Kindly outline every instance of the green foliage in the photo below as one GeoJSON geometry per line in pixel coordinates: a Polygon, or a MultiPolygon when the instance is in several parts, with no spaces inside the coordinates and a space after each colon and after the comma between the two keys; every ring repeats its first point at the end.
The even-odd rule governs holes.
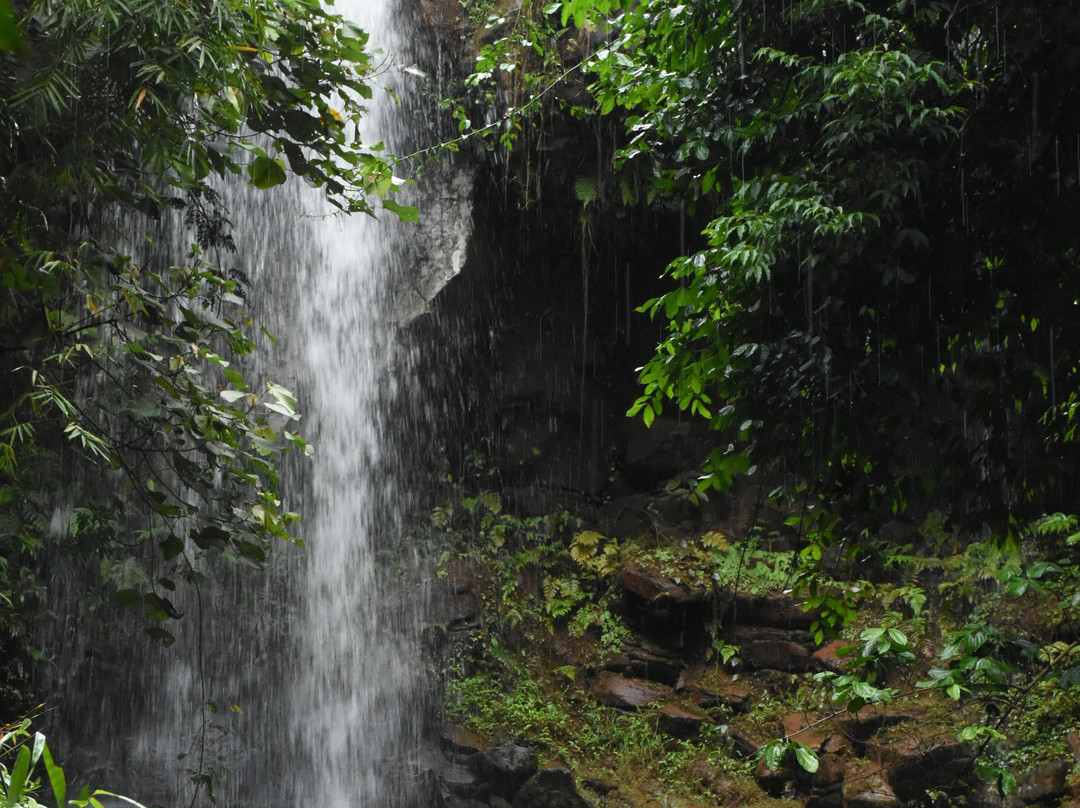
{"type": "Polygon", "coordinates": [[[76,808],[103,808],[102,797],[121,801],[137,808],[143,808],[140,804],[126,797],[100,789],[91,791],[90,786],[83,786],[75,799],[67,799],[70,789],[63,769],[55,763],[45,738],[40,732],[31,733],[31,718],[25,718],[16,723],[0,726],[0,804],[5,808],[37,808],[41,804],[35,799],[41,783],[34,775],[39,763],[43,766],[56,806],[72,805],[76,808]]]}
{"type": "Polygon", "coordinates": [[[817,771],[819,767],[819,760],[815,751],[805,744],[798,741],[794,741],[774,739],[766,743],[759,749],[757,757],[764,760],[766,767],[770,770],[775,770],[781,767],[787,757],[793,757],[800,767],[811,774],[817,771]]]}
{"type": "Polygon", "coordinates": [[[9,0],[0,0],[0,50],[7,50],[22,54],[24,46],[18,30],[17,21],[14,11],[9,0]]]}

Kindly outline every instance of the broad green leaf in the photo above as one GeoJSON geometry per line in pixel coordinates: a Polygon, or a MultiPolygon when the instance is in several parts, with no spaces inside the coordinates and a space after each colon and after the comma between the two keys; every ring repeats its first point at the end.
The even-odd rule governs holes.
{"type": "Polygon", "coordinates": [[[243,375],[240,372],[230,368],[222,368],[223,375],[238,388],[247,388],[243,375]]]}
{"type": "Polygon", "coordinates": [[[382,199],[382,207],[397,215],[402,222],[419,222],[419,213],[417,207],[402,205],[388,198],[382,199]]]}
{"type": "Polygon", "coordinates": [[[24,745],[20,750],[8,781],[8,791],[4,808],[12,808],[18,804],[26,788],[30,770],[31,750],[24,745]]]}
{"type": "Polygon", "coordinates": [[[248,168],[249,182],[257,188],[265,189],[284,183],[286,179],[286,172],[282,163],[265,155],[258,155],[248,168]]]}
{"type": "Polygon", "coordinates": [[[43,760],[57,806],[63,806],[65,803],[66,791],[67,787],[65,774],[60,766],[56,765],[52,757],[50,750],[47,745],[43,749],[43,760]]]}
{"type": "Polygon", "coordinates": [[[817,772],[819,765],[819,760],[816,754],[809,747],[804,744],[796,744],[795,751],[796,758],[800,766],[806,771],[810,773],[817,772]]]}
{"type": "Polygon", "coordinates": [[[773,740],[763,746],[761,752],[765,762],[765,766],[771,771],[775,771],[781,766],[784,755],[787,751],[788,745],[782,741],[778,740],[773,740]]]}

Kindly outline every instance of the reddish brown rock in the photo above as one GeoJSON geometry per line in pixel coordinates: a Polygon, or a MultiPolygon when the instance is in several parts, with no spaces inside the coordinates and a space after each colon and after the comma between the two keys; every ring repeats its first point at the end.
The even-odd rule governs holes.
{"type": "Polygon", "coordinates": [[[708,689],[699,684],[690,672],[684,671],[676,684],[676,691],[689,697],[696,707],[707,710],[722,707],[734,713],[742,713],[749,711],[752,691],[746,684],[728,679],[716,682],[713,689],[708,689]]]}
{"type": "Polygon", "coordinates": [[[733,682],[723,687],[717,694],[723,705],[737,713],[748,712],[752,705],[752,691],[750,687],[745,684],[738,682],[733,682]]]}
{"type": "Polygon", "coordinates": [[[799,713],[788,713],[781,721],[784,732],[788,739],[802,743],[815,751],[819,751],[828,736],[819,722],[820,716],[815,714],[799,713]]]}
{"type": "Polygon", "coordinates": [[[711,722],[707,715],[700,712],[686,709],[675,704],[670,703],[664,705],[658,717],[658,726],[661,731],[674,738],[683,740],[697,738],[703,725],[711,722]]]}
{"type": "Polygon", "coordinates": [[[761,730],[751,723],[736,719],[729,727],[727,735],[732,743],[734,753],[744,758],[751,758],[755,756],[766,741],[761,730]]]}
{"type": "Polygon", "coordinates": [[[701,588],[689,586],[685,581],[678,582],[659,573],[631,564],[623,566],[616,579],[619,586],[650,602],[669,602],[682,603],[705,602],[707,593],[701,588]]]}
{"type": "Polygon", "coordinates": [[[449,753],[468,755],[474,754],[484,749],[486,745],[478,735],[455,725],[445,725],[442,735],[442,748],[449,753]]]}
{"type": "Polygon", "coordinates": [[[671,686],[676,686],[685,668],[685,663],[669,653],[662,653],[660,649],[654,646],[630,649],[629,659],[623,671],[626,676],[654,681],[671,686]]]}
{"type": "Polygon", "coordinates": [[[810,667],[810,654],[806,647],[794,642],[778,640],[759,640],[744,646],[741,655],[744,665],[751,669],[764,668],[794,672],[806,672],[810,667]]]}
{"type": "Polygon", "coordinates": [[[590,690],[592,694],[602,705],[626,710],[635,710],[652,703],[671,696],[671,689],[664,686],[628,678],[604,670],[590,690]]]}
{"type": "Polygon", "coordinates": [[[842,649],[851,648],[852,642],[845,640],[833,640],[814,651],[812,655],[815,665],[818,669],[836,672],[841,670],[847,658],[840,653],[842,649]]]}
{"type": "Polygon", "coordinates": [[[1066,735],[1066,739],[1072,753],[1075,761],[1080,762],[1080,735],[1075,731],[1071,731],[1066,735]]]}
{"type": "Polygon", "coordinates": [[[844,736],[839,734],[832,734],[826,738],[819,750],[821,754],[842,755],[846,754],[852,751],[852,745],[848,739],[844,736]]]}
{"type": "MultiPolygon", "coordinates": [[[[854,714],[849,713],[836,721],[837,730],[858,747],[863,746],[881,732],[913,719],[915,715],[910,712],[869,704],[854,714]]],[[[904,737],[897,743],[896,739],[883,738],[873,744],[874,749],[867,752],[869,756],[878,761],[894,760],[897,752],[902,755],[920,754],[918,747],[932,745],[936,740],[904,737]]]]}
{"type": "Polygon", "coordinates": [[[777,769],[769,769],[763,756],[757,760],[754,771],[754,778],[759,786],[768,794],[773,797],[779,797],[783,795],[789,784],[794,782],[797,777],[795,767],[786,759],[777,769]]]}
{"type": "Polygon", "coordinates": [[[788,629],[808,629],[819,615],[804,610],[790,595],[782,593],[772,593],[753,597],[748,604],[740,609],[739,620],[757,625],[788,629]]]}
{"type": "Polygon", "coordinates": [[[811,785],[815,793],[822,794],[835,790],[839,792],[839,788],[846,775],[848,768],[847,761],[834,754],[819,754],[818,760],[819,762],[818,769],[812,773],[804,771],[799,774],[801,780],[811,785]]]}
{"type": "Polygon", "coordinates": [[[1072,766],[1065,760],[1054,760],[1036,767],[1017,778],[1016,788],[1007,804],[1011,807],[1019,804],[1026,805],[1049,805],[1066,794],[1066,780],[1072,766]]]}
{"type": "Polygon", "coordinates": [[[876,769],[858,774],[850,772],[845,778],[842,787],[842,796],[844,808],[902,808],[903,804],[884,777],[880,770],[876,769]]]}

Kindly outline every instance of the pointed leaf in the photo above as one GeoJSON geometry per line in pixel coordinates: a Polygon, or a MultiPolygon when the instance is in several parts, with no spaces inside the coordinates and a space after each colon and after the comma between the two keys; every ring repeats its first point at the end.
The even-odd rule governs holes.
{"type": "Polygon", "coordinates": [[[418,208],[411,206],[402,205],[388,198],[382,200],[382,206],[386,209],[396,214],[402,222],[419,222],[419,217],[418,208]]]}

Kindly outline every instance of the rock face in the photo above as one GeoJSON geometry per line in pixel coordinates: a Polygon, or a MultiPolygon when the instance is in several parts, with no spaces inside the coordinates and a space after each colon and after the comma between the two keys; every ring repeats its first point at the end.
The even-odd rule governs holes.
{"type": "Polygon", "coordinates": [[[401,263],[407,270],[399,279],[391,299],[396,322],[405,324],[426,312],[430,303],[447,284],[463,270],[472,231],[472,189],[475,171],[472,167],[459,163],[447,162],[427,177],[423,187],[423,198],[415,202],[425,213],[423,237],[406,238],[404,245],[409,258],[401,263]]]}

